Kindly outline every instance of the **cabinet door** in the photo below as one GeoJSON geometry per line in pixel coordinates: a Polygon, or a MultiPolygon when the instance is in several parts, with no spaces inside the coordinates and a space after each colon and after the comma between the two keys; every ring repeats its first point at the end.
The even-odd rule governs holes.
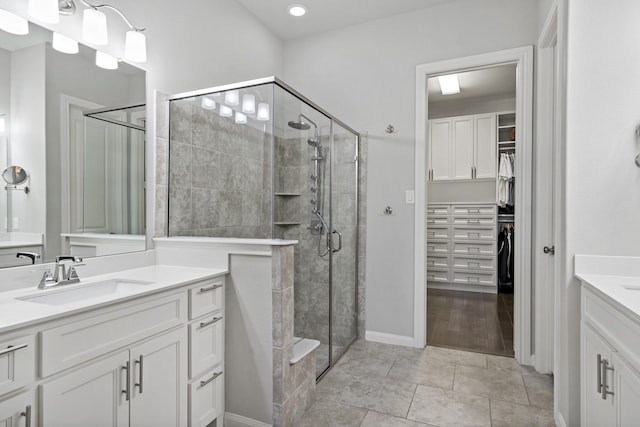
{"type": "Polygon", "coordinates": [[[615,391],[615,395],[617,419],[617,427],[627,427],[637,426],[640,421],[640,374],[621,359],[614,352],[613,359],[613,383],[615,391]]]}
{"type": "Polygon", "coordinates": [[[187,401],[185,384],[187,383],[187,329],[183,327],[177,330],[161,335],[155,338],[130,349],[132,371],[131,386],[132,391],[130,420],[132,426],[183,426],[187,424],[187,401]]]}
{"type": "Polygon", "coordinates": [[[474,115],[474,139],[474,162],[476,169],[476,173],[475,178],[495,178],[497,173],[496,164],[497,159],[496,148],[496,129],[495,114],[474,115]]]}
{"type": "Polygon", "coordinates": [[[68,374],[51,382],[42,385],[42,425],[48,426],[83,427],[89,426],[122,427],[129,425],[129,402],[127,398],[127,363],[129,359],[129,352],[123,351],[68,374]]]}
{"type": "Polygon", "coordinates": [[[451,119],[439,119],[429,121],[430,136],[429,141],[429,167],[432,172],[432,181],[451,179],[450,144],[451,136],[451,119]]]}
{"type": "Polygon", "coordinates": [[[38,425],[36,415],[37,408],[35,400],[35,394],[32,392],[28,392],[0,402],[0,427],[34,427],[38,425]]]}
{"type": "Polygon", "coordinates": [[[610,372],[604,372],[598,364],[598,356],[612,364],[611,356],[612,352],[607,343],[586,324],[582,322],[581,343],[582,350],[581,373],[582,382],[581,389],[582,425],[586,427],[591,426],[595,427],[610,426],[615,425],[615,419],[614,396],[608,395],[606,400],[602,399],[598,379],[603,382],[603,376],[607,374],[607,382],[610,386],[613,382],[610,372]]]}
{"type": "Polygon", "coordinates": [[[473,116],[453,118],[452,146],[453,170],[453,179],[472,179],[472,174],[471,170],[474,165],[474,127],[473,116]]]}

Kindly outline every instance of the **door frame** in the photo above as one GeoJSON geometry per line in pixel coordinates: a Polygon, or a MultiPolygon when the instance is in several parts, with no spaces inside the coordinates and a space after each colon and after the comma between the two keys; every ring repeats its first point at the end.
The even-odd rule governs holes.
{"type": "MultiPolygon", "coordinates": [[[[515,222],[519,236],[531,236],[532,226],[532,209],[533,141],[532,134],[533,112],[533,45],[420,65],[416,66],[415,192],[415,211],[414,228],[415,232],[414,265],[414,347],[423,348],[426,344],[427,303],[426,298],[426,211],[427,189],[426,181],[427,149],[427,119],[428,115],[427,82],[428,78],[446,74],[469,71],[507,64],[516,64],[517,81],[516,90],[516,126],[520,145],[515,167],[519,177],[516,181],[516,203],[515,222]]],[[[515,357],[521,364],[531,364],[532,335],[531,276],[532,268],[530,239],[516,239],[514,294],[514,347],[515,357]]]]}

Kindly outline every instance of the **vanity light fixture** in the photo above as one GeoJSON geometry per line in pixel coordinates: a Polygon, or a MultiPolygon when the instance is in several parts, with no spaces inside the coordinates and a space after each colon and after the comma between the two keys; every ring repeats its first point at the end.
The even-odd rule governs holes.
{"type": "Polygon", "coordinates": [[[225,105],[220,105],[219,115],[222,117],[231,117],[233,114],[233,110],[229,107],[225,105]]]}
{"type": "Polygon", "coordinates": [[[287,7],[287,9],[289,14],[295,17],[300,17],[306,14],[307,12],[307,7],[301,4],[293,4],[287,7]]]}
{"type": "Polygon", "coordinates": [[[5,114],[0,114],[0,135],[3,135],[5,132],[6,131],[5,114]]]}
{"type": "Polygon", "coordinates": [[[201,107],[204,109],[208,110],[212,110],[216,108],[216,102],[211,99],[207,97],[203,96],[201,102],[201,107]]]}
{"type": "Polygon", "coordinates": [[[232,90],[225,92],[225,103],[229,105],[235,106],[239,104],[239,91],[237,90],[232,90]]]}
{"type": "Polygon", "coordinates": [[[55,24],[59,22],[59,17],[58,0],[29,0],[28,5],[28,11],[29,15],[36,20],[46,23],[55,24]]]}
{"type": "Polygon", "coordinates": [[[96,51],[96,65],[102,68],[110,70],[114,70],[118,68],[118,60],[114,57],[105,53],[100,51],[96,51]]]}
{"type": "Polygon", "coordinates": [[[83,37],[86,42],[98,45],[108,45],[108,36],[106,16],[105,14],[97,9],[89,8],[84,10],[83,15],[83,37]]]}
{"type": "Polygon", "coordinates": [[[136,62],[146,62],[147,57],[146,52],[146,37],[140,30],[132,29],[126,33],[125,50],[125,58],[131,61],[136,62]]]}
{"type": "Polygon", "coordinates": [[[258,104],[257,115],[257,120],[262,121],[268,121],[270,118],[270,111],[269,104],[265,102],[258,104]]]}
{"type": "Polygon", "coordinates": [[[17,35],[25,35],[29,33],[28,21],[27,20],[16,15],[3,9],[0,9],[0,29],[9,33],[17,35]]]}
{"type": "Polygon", "coordinates": [[[440,84],[442,95],[447,95],[460,93],[459,79],[457,74],[449,74],[451,75],[437,76],[440,84]]]}
{"type": "Polygon", "coordinates": [[[235,123],[238,124],[246,124],[247,122],[247,116],[244,114],[240,112],[236,112],[235,115],[235,123]]]}
{"type": "Polygon", "coordinates": [[[242,112],[247,114],[251,114],[255,113],[256,109],[255,96],[252,94],[244,94],[243,97],[242,108],[242,112]]]}
{"type": "Polygon", "coordinates": [[[63,53],[71,54],[75,54],[79,52],[79,47],[78,42],[68,37],[56,32],[53,32],[52,47],[56,50],[63,53]]]}

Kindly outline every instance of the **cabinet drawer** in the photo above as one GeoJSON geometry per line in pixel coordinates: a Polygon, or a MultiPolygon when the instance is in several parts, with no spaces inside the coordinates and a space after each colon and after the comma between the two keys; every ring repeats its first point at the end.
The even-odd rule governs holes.
{"type": "Polygon", "coordinates": [[[495,274],[491,273],[480,272],[476,272],[458,271],[454,270],[452,273],[452,279],[453,283],[464,284],[469,284],[489,286],[496,286],[495,274]]]}
{"type": "Polygon", "coordinates": [[[13,339],[0,341],[0,396],[20,388],[35,380],[35,335],[30,335],[13,339]]]}
{"type": "Polygon", "coordinates": [[[427,253],[441,254],[445,254],[449,253],[449,242],[447,241],[428,241],[427,244],[427,253]]]}
{"type": "Polygon", "coordinates": [[[475,242],[453,241],[453,253],[456,254],[482,255],[491,256],[496,256],[496,242],[475,242]]]}
{"type": "Polygon", "coordinates": [[[428,268],[435,268],[448,269],[450,265],[449,256],[435,255],[429,255],[427,258],[427,263],[426,263],[428,268]]]}
{"type": "Polygon", "coordinates": [[[199,317],[216,311],[221,309],[223,304],[224,296],[223,292],[225,279],[222,277],[199,283],[189,289],[189,319],[192,320],[199,317]]]}
{"type": "Polygon", "coordinates": [[[189,408],[189,427],[204,427],[208,425],[222,414],[224,386],[224,376],[221,369],[216,369],[208,372],[189,384],[188,388],[189,408]]]}
{"type": "Polygon", "coordinates": [[[496,227],[496,218],[492,216],[476,216],[471,217],[463,216],[454,216],[452,223],[455,226],[461,225],[476,226],[491,226],[496,227]]]}
{"type": "Polygon", "coordinates": [[[497,205],[452,205],[452,215],[495,215],[497,211],[497,205]]]}
{"type": "Polygon", "coordinates": [[[437,269],[428,269],[426,274],[428,282],[448,282],[449,280],[449,271],[447,270],[441,269],[443,270],[437,269]]]}
{"type": "Polygon", "coordinates": [[[487,227],[454,226],[452,236],[455,239],[467,240],[488,241],[492,242],[497,240],[497,235],[495,226],[487,227]]]}
{"type": "Polygon", "coordinates": [[[456,256],[452,256],[452,268],[460,270],[486,270],[495,271],[497,262],[497,258],[495,257],[478,258],[474,257],[456,256]]]}
{"type": "Polygon", "coordinates": [[[187,322],[187,310],[186,293],[180,293],[115,310],[91,317],[84,315],[64,325],[41,332],[41,356],[40,375],[44,377],[107,353],[121,347],[187,322]]]}
{"type": "Polygon", "coordinates": [[[427,227],[427,239],[448,239],[451,237],[450,232],[450,228],[447,226],[437,226],[433,225],[427,227]]]}
{"type": "Polygon", "coordinates": [[[222,314],[218,315],[205,317],[189,325],[190,358],[189,371],[189,377],[192,378],[206,370],[211,368],[222,361],[224,350],[223,346],[224,340],[224,320],[222,314]]]}
{"type": "Polygon", "coordinates": [[[450,211],[450,206],[448,205],[438,205],[431,204],[427,205],[427,215],[434,215],[445,216],[449,215],[450,211]]]}
{"type": "Polygon", "coordinates": [[[427,217],[427,221],[426,221],[428,226],[435,225],[441,225],[447,226],[449,223],[449,217],[447,216],[437,216],[433,215],[433,216],[428,215],[427,217]]]}

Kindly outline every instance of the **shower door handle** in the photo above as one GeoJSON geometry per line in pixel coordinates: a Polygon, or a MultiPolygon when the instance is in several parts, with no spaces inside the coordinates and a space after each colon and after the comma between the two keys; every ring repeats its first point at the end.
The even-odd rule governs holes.
{"type": "Polygon", "coordinates": [[[333,249],[333,238],[332,241],[332,251],[333,253],[338,252],[342,249],[342,235],[339,231],[335,230],[333,230],[332,234],[337,234],[338,236],[338,247],[337,249],[333,249]]]}

